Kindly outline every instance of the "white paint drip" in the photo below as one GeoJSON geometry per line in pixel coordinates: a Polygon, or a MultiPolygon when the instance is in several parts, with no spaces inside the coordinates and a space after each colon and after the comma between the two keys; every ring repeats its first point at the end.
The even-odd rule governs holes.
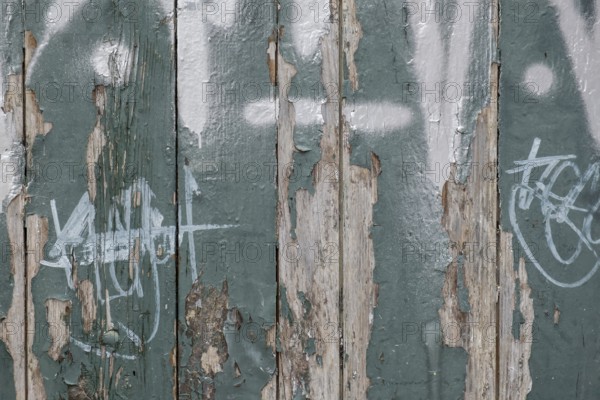
{"type": "Polygon", "coordinates": [[[305,60],[317,53],[321,37],[327,34],[328,30],[330,14],[329,2],[316,2],[313,0],[297,0],[283,7],[280,13],[284,21],[284,25],[288,25],[292,34],[292,39],[296,52],[305,60]]]}
{"type": "Polygon", "coordinates": [[[551,0],[550,2],[557,10],[560,27],[570,59],[571,59],[581,95],[584,102],[591,134],[600,146],[600,115],[597,104],[600,93],[600,76],[598,72],[600,65],[600,51],[598,51],[600,44],[600,21],[596,20],[590,31],[583,16],[578,11],[574,0],[551,0]]]}
{"type": "MultiPolygon", "coordinates": [[[[407,126],[412,121],[412,112],[403,105],[386,102],[377,103],[373,102],[367,102],[344,106],[344,113],[352,129],[361,132],[373,134],[390,132],[407,126]]],[[[262,100],[247,105],[244,111],[245,121],[254,126],[261,126],[274,124],[277,117],[277,112],[274,101],[262,100]]],[[[295,120],[296,125],[301,126],[320,125],[324,123],[322,112],[323,104],[312,99],[300,99],[294,102],[295,120]]]]}
{"type": "MultiPolygon", "coordinates": [[[[464,85],[471,62],[473,27],[473,21],[469,18],[459,18],[449,26],[452,32],[450,36],[450,43],[446,52],[443,43],[440,22],[436,13],[426,14],[424,19],[422,13],[413,13],[409,18],[415,38],[415,53],[413,62],[419,81],[418,96],[424,118],[424,122],[429,150],[428,159],[429,165],[446,164],[450,162],[461,162],[456,156],[462,153],[460,147],[463,122],[462,109],[465,89],[464,85]],[[463,93],[457,101],[448,101],[443,89],[455,84],[463,93]]],[[[420,6],[429,9],[435,9],[438,5],[435,0],[429,0],[420,6]]],[[[438,183],[440,190],[444,183],[442,179],[438,183]]]]}
{"type": "Polygon", "coordinates": [[[525,89],[530,93],[539,96],[547,94],[553,85],[554,77],[552,69],[544,64],[536,63],[529,66],[525,72],[522,83],[525,89]],[[529,86],[533,84],[533,88],[529,86]]]}
{"type": "Polygon", "coordinates": [[[178,36],[178,78],[177,82],[178,90],[178,106],[180,117],[184,127],[195,133],[198,137],[198,146],[202,148],[202,133],[208,120],[209,104],[206,94],[206,86],[210,80],[209,72],[208,29],[207,24],[202,21],[200,12],[187,9],[180,9],[177,16],[178,36]]]}

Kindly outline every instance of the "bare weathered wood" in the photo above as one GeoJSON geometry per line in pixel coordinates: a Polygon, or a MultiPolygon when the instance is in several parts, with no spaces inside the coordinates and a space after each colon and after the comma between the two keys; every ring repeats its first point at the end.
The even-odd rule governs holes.
{"type": "Polygon", "coordinates": [[[22,82],[23,44],[23,21],[5,9],[1,17],[0,50],[0,80],[2,84],[0,92],[0,158],[3,166],[0,187],[0,241],[3,245],[2,256],[0,263],[0,372],[0,398],[25,400],[27,393],[26,325],[25,320],[26,290],[24,212],[25,196],[23,186],[24,182],[23,169],[25,156],[22,143],[24,139],[22,82]]]}
{"type": "Polygon", "coordinates": [[[498,336],[499,343],[498,352],[499,363],[498,368],[499,377],[498,381],[499,389],[499,399],[516,399],[525,400],[532,387],[531,373],[529,367],[529,360],[533,343],[534,321],[533,299],[531,297],[531,289],[528,284],[527,272],[525,266],[525,260],[520,258],[517,269],[515,269],[512,248],[512,242],[513,238],[511,234],[503,232],[500,237],[499,268],[499,313],[498,336]],[[519,324],[519,336],[515,338],[513,328],[517,321],[514,321],[514,312],[517,306],[523,322],[519,324]]]}
{"type": "MultiPolygon", "coordinates": [[[[498,290],[496,260],[488,256],[491,243],[495,249],[497,220],[497,181],[484,178],[483,174],[477,174],[466,184],[449,181],[445,183],[443,196],[444,208],[444,225],[452,242],[456,244],[460,250],[469,256],[464,258],[462,268],[464,276],[464,285],[468,293],[469,311],[462,310],[459,303],[458,282],[458,259],[449,265],[443,292],[444,306],[439,310],[444,342],[447,346],[464,348],[468,354],[465,399],[492,399],[497,397],[497,349],[496,342],[498,290]],[[460,326],[466,332],[458,337],[453,330],[460,326]]],[[[497,130],[496,119],[497,111],[494,104],[483,110],[478,119],[477,126],[471,146],[473,161],[478,165],[492,165],[496,163],[497,151],[497,130]]],[[[492,97],[497,89],[497,81],[492,82],[492,97]]],[[[498,68],[493,65],[492,72],[498,68]]]]}
{"type": "Polygon", "coordinates": [[[339,184],[340,136],[339,113],[339,10],[336,2],[329,2],[329,15],[319,15],[319,20],[328,16],[331,22],[322,27],[318,23],[311,35],[320,34],[318,41],[313,38],[314,43],[302,43],[308,38],[301,25],[280,33],[278,67],[279,103],[278,128],[278,229],[279,251],[278,261],[279,279],[279,339],[281,346],[279,361],[279,398],[289,400],[300,397],[313,398],[338,398],[340,394],[340,300],[339,293],[341,281],[339,262],[340,258],[339,184]],[[302,93],[308,93],[311,86],[320,88],[319,95],[311,98],[290,99],[290,89],[295,80],[302,93]],[[297,144],[294,137],[301,128],[317,138],[318,147],[305,148],[305,143],[297,144]],[[318,158],[314,167],[299,158],[299,151],[314,151],[318,158]],[[293,172],[311,186],[310,190],[290,182],[294,179],[293,172]],[[316,63],[306,63],[306,55],[315,56],[316,63]],[[309,126],[304,126],[308,116],[309,126]]]}

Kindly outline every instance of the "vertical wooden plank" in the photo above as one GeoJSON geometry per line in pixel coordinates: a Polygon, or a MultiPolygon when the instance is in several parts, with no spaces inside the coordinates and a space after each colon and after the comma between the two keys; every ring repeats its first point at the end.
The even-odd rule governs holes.
{"type": "Polygon", "coordinates": [[[274,399],[276,390],[275,330],[276,312],[276,199],[275,184],[277,166],[275,104],[273,96],[276,11],[275,2],[207,2],[182,0],[177,3],[178,144],[179,264],[179,399],[259,398],[274,399]]]}
{"type": "Polygon", "coordinates": [[[165,399],[173,397],[175,392],[175,360],[171,355],[175,350],[176,284],[176,216],[173,21],[174,8],[172,2],[45,2],[29,0],[24,3],[26,50],[26,91],[27,195],[27,329],[31,332],[27,350],[29,399],[132,398],[165,399]]]}
{"type": "Polygon", "coordinates": [[[25,345],[26,327],[25,323],[26,279],[24,256],[24,233],[23,218],[24,206],[23,183],[24,152],[23,145],[23,98],[22,94],[23,60],[23,51],[22,22],[19,3],[6,3],[2,5],[0,44],[0,73],[2,85],[0,96],[0,157],[2,168],[0,187],[0,197],[2,204],[0,214],[1,271],[0,278],[0,372],[0,398],[25,400],[27,368],[25,345]]]}
{"type": "Polygon", "coordinates": [[[497,188],[492,167],[496,161],[495,72],[495,3],[417,2],[369,2],[344,0],[343,4],[344,104],[341,110],[344,121],[343,186],[344,236],[344,398],[357,399],[370,398],[487,399],[496,398],[496,257],[488,257],[489,248],[496,249],[496,206],[497,188]]]}
{"type": "Polygon", "coordinates": [[[540,1],[529,2],[501,1],[502,17],[500,48],[502,52],[500,111],[500,149],[502,224],[512,251],[511,257],[507,256],[506,267],[516,278],[513,302],[506,305],[506,320],[513,323],[506,328],[501,354],[507,358],[502,380],[506,393],[516,393],[514,399],[535,398],[594,398],[600,389],[597,360],[598,347],[599,293],[597,229],[598,189],[598,163],[600,128],[598,90],[600,83],[597,72],[600,61],[600,32],[597,1],[540,1]],[[523,308],[524,298],[530,303],[523,308]]]}
{"type": "Polygon", "coordinates": [[[340,395],[340,256],[339,117],[339,11],[337,2],[300,2],[282,1],[281,6],[277,64],[279,93],[278,135],[278,217],[279,323],[278,340],[281,347],[279,363],[279,399],[322,398],[338,399],[340,395]]]}

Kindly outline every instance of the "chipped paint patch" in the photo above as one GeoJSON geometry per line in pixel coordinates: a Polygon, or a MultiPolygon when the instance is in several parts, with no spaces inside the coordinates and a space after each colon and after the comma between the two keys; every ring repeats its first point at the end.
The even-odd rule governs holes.
{"type": "MultiPolygon", "coordinates": [[[[277,60],[279,113],[277,117],[278,132],[277,151],[279,165],[293,165],[296,148],[294,141],[294,129],[304,118],[322,124],[322,135],[319,143],[321,156],[313,170],[313,192],[303,188],[290,193],[289,169],[285,174],[278,174],[278,238],[280,250],[292,247],[304,249],[340,243],[339,230],[339,184],[337,180],[320,179],[315,172],[339,163],[339,89],[327,83],[337,82],[339,70],[339,38],[334,25],[320,40],[321,80],[326,92],[326,100],[321,104],[307,105],[308,113],[303,108],[306,103],[289,101],[290,83],[297,72],[296,68],[279,54],[277,60]],[[294,203],[296,214],[291,213],[294,203]]],[[[280,352],[285,355],[280,364],[279,379],[280,399],[285,400],[304,398],[338,398],[340,394],[340,340],[339,333],[340,279],[337,253],[333,259],[312,256],[307,250],[294,261],[280,251],[278,261],[280,288],[286,288],[289,316],[279,315],[279,340],[280,352]],[[305,305],[307,300],[312,306],[307,313],[305,305]]],[[[330,10],[335,15],[338,10],[330,10]]],[[[280,305],[285,302],[280,297],[280,305]]]]}
{"type": "Polygon", "coordinates": [[[48,298],[45,302],[46,308],[46,317],[49,327],[48,331],[51,342],[50,348],[48,350],[48,355],[55,361],[61,360],[61,355],[63,347],[69,343],[70,335],[69,325],[67,320],[71,313],[72,305],[71,301],[48,298]]]}
{"type": "Polygon", "coordinates": [[[367,352],[371,336],[373,310],[377,304],[377,286],[372,279],[375,266],[375,257],[371,231],[373,224],[373,208],[377,200],[377,179],[382,170],[379,159],[376,154],[371,153],[371,169],[350,165],[350,148],[346,142],[344,158],[344,192],[343,235],[344,263],[343,280],[344,294],[343,307],[344,331],[343,335],[346,358],[344,364],[344,399],[365,399],[371,382],[367,374],[367,352]]]}
{"type": "MultiPolygon", "coordinates": [[[[442,198],[444,213],[442,223],[448,234],[450,241],[458,246],[459,256],[468,253],[476,256],[464,258],[463,269],[464,288],[467,292],[469,309],[465,310],[461,309],[459,299],[458,258],[454,258],[447,268],[442,295],[444,302],[439,312],[444,344],[450,347],[461,347],[468,353],[465,399],[492,399],[496,397],[497,383],[496,343],[489,334],[496,329],[498,290],[496,278],[497,270],[496,261],[483,256],[487,252],[486,247],[491,243],[496,243],[497,199],[497,188],[496,181],[477,176],[465,185],[452,179],[446,182],[443,188],[442,198]],[[452,327],[465,327],[458,336],[452,327]],[[477,218],[477,223],[473,222],[472,218],[477,218]]],[[[473,161],[485,165],[496,162],[497,136],[497,112],[493,106],[483,109],[478,119],[476,130],[472,143],[473,161]]],[[[493,85],[492,92],[498,87],[493,85]]],[[[456,172],[455,165],[452,173],[456,172]]]]}
{"type": "Polygon", "coordinates": [[[354,56],[358,48],[359,42],[363,35],[362,28],[357,18],[356,5],[355,0],[347,0],[342,3],[343,9],[343,49],[345,56],[346,64],[349,74],[348,78],[351,84],[352,90],[355,91],[358,89],[359,85],[358,73],[355,61],[354,56]]]}
{"type": "Polygon", "coordinates": [[[228,286],[225,280],[221,289],[205,286],[197,279],[186,297],[185,306],[186,329],[185,334],[191,342],[191,348],[189,356],[184,362],[187,367],[183,369],[180,379],[180,396],[189,396],[201,394],[203,400],[216,399],[214,379],[216,374],[223,371],[223,366],[228,357],[227,343],[223,332],[223,328],[228,314],[228,286]]]}
{"type": "MultiPolygon", "coordinates": [[[[25,93],[25,106],[26,110],[25,115],[25,140],[27,144],[27,165],[31,167],[32,159],[32,147],[35,142],[36,136],[48,134],[52,128],[52,124],[48,122],[45,122],[34,91],[30,89],[26,88],[25,93]]],[[[37,46],[37,42],[32,32],[27,30],[25,33],[25,62],[26,70],[29,71],[29,61],[37,46]]]]}
{"type": "Polygon", "coordinates": [[[93,325],[97,317],[97,307],[93,283],[89,280],[83,280],[77,284],[77,295],[81,305],[81,314],[83,325],[83,332],[87,334],[91,333],[93,325]]]}
{"type": "Polygon", "coordinates": [[[28,393],[26,380],[28,363],[26,359],[24,349],[28,348],[25,330],[26,324],[30,320],[25,321],[26,299],[27,286],[25,276],[25,256],[23,247],[24,239],[23,234],[24,194],[22,193],[12,199],[8,206],[7,213],[7,225],[10,243],[16,251],[11,252],[10,271],[13,277],[14,284],[11,305],[5,319],[0,320],[0,339],[4,342],[13,362],[13,371],[16,396],[16,400],[25,400],[28,393]]]}
{"type": "MultiPolygon", "coordinates": [[[[47,242],[48,236],[48,219],[35,215],[31,215],[26,218],[27,247],[31,250],[26,254],[27,278],[27,282],[25,295],[27,300],[26,304],[27,316],[26,314],[27,326],[35,326],[35,311],[31,289],[31,283],[38,273],[40,268],[40,262],[43,258],[43,252],[47,242]]],[[[35,332],[28,332],[26,346],[28,372],[28,399],[45,400],[46,394],[42,376],[38,359],[33,351],[33,345],[35,332]]]]}
{"type": "Polygon", "coordinates": [[[498,333],[500,342],[499,351],[499,398],[510,400],[525,400],[532,387],[532,380],[529,368],[529,360],[531,355],[534,314],[533,301],[523,258],[519,259],[518,269],[515,269],[512,249],[513,235],[502,231],[500,237],[500,249],[510,249],[510,251],[500,251],[499,266],[499,281],[500,289],[499,296],[500,308],[498,333]],[[515,322],[513,318],[517,297],[519,301],[518,308],[523,321],[519,327],[519,338],[513,338],[513,326],[515,322]]]}
{"type": "MultiPolygon", "coordinates": [[[[93,98],[94,98],[97,111],[96,118],[96,122],[94,127],[88,138],[86,158],[87,164],[93,166],[97,164],[103,149],[106,144],[106,140],[105,129],[102,120],[104,118],[106,102],[106,94],[104,86],[96,86],[93,92],[93,98]]],[[[88,192],[90,201],[94,202],[96,195],[96,181],[95,168],[87,168],[88,178],[87,176],[88,192]]]]}

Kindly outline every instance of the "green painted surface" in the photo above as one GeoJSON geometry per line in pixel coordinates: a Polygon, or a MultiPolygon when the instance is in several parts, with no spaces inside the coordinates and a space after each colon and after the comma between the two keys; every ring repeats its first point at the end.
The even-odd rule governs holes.
{"type": "Polygon", "coordinates": [[[597,396],[600,384],[597,371],[598,355],[598,286],[600,277],[595,273],[586,278],[598,262],[596,245],[588,239],[597,235],[596,213],[598,194],[594,169],[598,159],[597,142],[598,128],[593,116],[586,112],[586,106],[597,114],[598,100],[589,92],[598,82],[597,73],[598,41],[594,42],[594,31],[597,37],[597,1],[563,2],[578,19],[578,29],[561,30],[561,24],[569,21],[569,13],[560,11],[549,1],[523,2],[502,1],[501,48],[500,139],[500,184],[502,204],[502,228],[515,234],[513,245],[516,265],[520,256],[525,259],[535,309],[530,366],[533,384],[529,399],[566,398],[592,399],[597,396]],[[532,166],[529,182],[523,181],[523,172],[511,173],[517,161],[543,157],[558,157],[573,155],[569,160],[557,159],[556,165],[547,170],[548,176],[542,176],[546,168],[532,160],[525,164],[532,166]],[[589,54],[588,65],[590,75],[581,76],[571,53],[580,51],[589,54]],[[583,49],[583,41],[574,47],[570,42],[578,33],[595,43],[590,51],[583,49]],[[520,195],[528,192],[533,196],[531,203],[520,203],[520,195]],[[536,138],[540,139],[537,156],[529,157],[536,138]],[[566,263],[561,263],[551,250],[553,246],[566,263]],[[569,193],[573,196],[572,204],[563,197],[569,193]],[[591,229],[588,233],[584,227],[587,217],[591,229]],[[560,311],[560,318],[555,324],[555,310],[560,311]],[[579,87],[578,78],[587,81],[579,87]],[[578,287],[561,287],[573,283],[578,287]],[[582,277],[588,281],[578,285],[582,277]],[[593,173],[586,178],[586,170],[593,173]],[[509,217],[514,209],[514,218],[509,217]],[[557,282],[552,282],[544,273],[557,282]]]}
{"type": "MultiPolygon", "coordinates": [[[[192,35],[174,20],[175,3],[106,1],[49,7],[45,2],[27,0],[23,15],[2,14],[2,77],[21,73],[24,31],[31,31],[37,42],[26,80],[52,130],[30,141],[26,214],[48,218],[49,233],[40,269],[31,286],[35,317],[33,345],[47,399],[70,398],[77,389],[90,397],[168,399],[179,391],[179,398],[258,399],[289,357],[274,328],[278,319],[298,328],[298,354],[321,368],[329,353],[338,351],[338,321],[319,321],[324,305],[317,294],[278,282],[277,259],[287,242],[277,239],[277,177],[290,167],[277,163],[276,87],[270,83],[267,61],[268,38],[276,38],[281,57],[297,69],[288,95],[295,108],[293,174],[289,180],[290,242],[296,240],[297,196],[305,188],[311,196],[322,187],[316,179],[337,177],[337,164],[315,176],[314,166],[322,157],[323,122],[319,117],[327,88],[335,87],[345,100],[338,106],[350,123],[351,164],[371,167],[373,152],[382,164],[371,232],[375,257],[374,279],[378,296],[366,360],[370,399],[456,399],[464,397],[467,354],[463,349],[443,347],[439,315],[444,273],[453,256],[459,259],[458,301],[463,312],[470,309],[463,268],[467,254],[456,255],[442,226],[442,189],[451,162],[457,162],[461,183],[486,168],[468,165],[476,118],[494,99],[489,99],[489,68],[492,60],[501,55],[499,151],[502,230],[514,233],[514,262],[524,256],[535,309],[530,368],[534,385],[528,399],[594,398],[600,384],[597,375],[597,254],[595,249],[598,169],[596,100],[590,94],[599,81],[572,57],[586,46],[569,44],[576,33],[564,28],[570,17],[553,2],[502,2],[500,52],[493,45],[488,9],[462,6],[459,21],[443,12],[433,22],[423,3],[357,2],[357,17],[363,32],[355,57],[359,86],[353,91],[345,66],[343,92],[336,82],[322,82],[322,61],[315,38],[337,25],[326,19],[327,4],[281,1],[278,16],[269,2],[257,18],[231,20],[224,3],[208,10],[199,3],[179,2],[177,13],[185,13],[203,27],[192,35]],[[71,330],[55,361],[48,353],[52,343],[47,318],[47,300],[71,301],[65,322],[71,330]],[[514,161],[525,160],[537,142],[537,157],[560,157],[550,176],[542,176],[543,167],[534,167],[527,188],[514,161]],[[98,310],[88,333],[84,330],[83,301],[76,288],[91,281],[98,310]],[[207,61],[197,65],[198,76],[176,82],[178,66],[187,59],[207,61]],[[104,136],[97,161],[88,167],[89,141],[96,125],[104,136]],[[197,53],[176,50],[175,35],[194,44],[197,53]],[[293,16],[296,5],[312,16],[308,22],[293,16]],[[441,126],[441,146],[433,139],[432,122],[441,126]],[[333,329],[304,325],[305,320],[332,323],[333,329]],[[451,88],[460,90],[459,102],[446,101],[451,88]],[[200,98],[189,113],[182,104],[200,98]],[[535,189],[534,182],[542,182],[550,192],[535,189]],[[574,194],[574,204],[566,204],[565,194],[574,194]],[[332,333],[330,338],[315,337],[315,332],[332,333]],[[197,92],[180,90],[189,83],[197,92]],[[96,197],[87,203],[90,189],[96,197]]],[[[0,248],[0,322],[9,310],[14,283],[10,272],[8,245],[0,248]]],[[[337,243],[315,243],[301,252],[324,252],[317,265],[329,269],[332,279],[353,269],[347,262],[339,269],[337,243]]],[[[16,399],[12,359],[0,341],[0,398],[16,399]]],[[[581,1],[571,9],[591,43],[597,31],[595,2],[581,1]]],[[[303,398],[319,370],[299,370],[302,382],[294,382],[295,398],[303,398]]],[[[8,244],[6,214],[0,215],[0,244],[8,244]]],[[[330,218],[338,204],[318,206],[318,216],[330,218]]],[[[514,335],[525,329],[520,312],[514,312],[514,335]]],[[[583,65],[596,71],[595,52],[583,65]]],[[[27,243],[30,252],[40,243],[27,243]]]]}
{"type": "MultiPolygon", "coordinates": [[[[47,18],[26,17],[26,29],[33,33],[38,45],[29,68],[28,87],[35,90],[45,121],[52,123],[52,130],[45,136],[37,136],[31,151],[32,162],[27,171],[29,202],[26,213],[41,215],[49,220],[49,243],[52,249],[45,252],[43,265],[32,283],[32,289],[37,329],[32,349],[40,364],[45,390],[49,399],[65,398],[77,383],[90,398],[94,393],[111,399],[130,398],[165,399],[172,397],[174,369],[169,356],[176,345],[175,327],[176,309],[176,236],[175,173],[174,64],[171,20],[165,17],[174,10],[165,10],[155,2],[104,2],[74,6],[70,19],[63,4],[60,20],[51,24],[47,18]],[[52,360],[47,353],[50,343],[46,320],[46,299],[68,300],[72,302],[71,312],[66,322],[70,327],[70,342],[61,350],[59,361],[52,360]],[[83,332],[82,304],[75,291],[84,279],[92,282],[97,314],[90,332],[83,332]],[[106,141],[95,164],[88,165],[88,139],[98,121],[106,141]],[[102,90],[104,86],[106,100],[102,114],[94,103],[94,87],[98,98],[102,90]],[[94,200],[88,201],[88,179],[97,192],[94,200]],[[63,94],[56,98],[50,89],[58,84],[63,94]],[[56,220],[52,214],[53,200],[56,206],[56,220]],[[76,263],[76,273],[68,271],[76,263]],[[138,242],[139,258],[134,249],[138,242]]],[[[33,10],[45,10],[42,2],[28,1],[25,6],[33,10]]]]}
{"type": "Polygon", "coordinates": [[[254,5],[215,3],[215,9],[206,9],[202,3],[179,3],[179,12],[191,23],[178,25],[180,45],[178,57],[181,66],[188,59],[207,60],[206,73],[200,64],[191,66],[198,74],[180,82],[179,99],[182,104],[196,99],[199,103],[192,111],[189,119],[206,107],[206,122],[202,131],[191,131],[184,110],[179,117],[178,146],[178,186],[180,250],[179,255],[179,392],[182,399],[219,398],[260,398],[261,391],[277,372],[274,349],[267,343],[276,320],[276,184],[277,162],[275,154],[276,130],[274,115],[275,104],[266,61],[268,40],[276,25],[274,3],[260,2],[261,13],[255,15],[248,10],[234,15],[226,11],[254,5]],[[264,101],[274,112],[255,125],[248,122],[246,110],[252,105],[264,101]],[[210,354],[217,354],[216,368],[208,368],[204,362],[210,354]],[[190,85],[198,90],[188,95],[180,85],[190,85]],[[215,298],[214,290],[226,293],[223,299],[215,298]],[[201,320],[198,324],[189,317],[194,315],[201,320]]]}
{"type": "MultiPolygon", "coordinates": [[[[433,73],[424,79],[416,54],[421,26],[409,22],[416,16],[418,22],[443,33],[437,38],[432,30],[428,32],[428,65],[438,64],[445,74],[450,68],[444,59],[456,44],[450,44],[450,34],[469,15],[463,3],[457,6],[463,17],[454,19],[443,11],[448,4],[444,2],[357,2],[357,16],[364,32],[355,56],[360,88],[353,92],[347,80],[345,95],[349,109],[359,109],[361,104],[370,103],[372,108],[386,102],[394,105],[396,115],[400,115],[402,108],[408,109],[412,118],[403,126],[372,132],[359,129],[351,130],[352,164],[369,166],[371,151],[379,156],[382,171],[378,179],[378,201],[374,208],[374,225],[372,229],[376,263],[374,279],[379,286],[378,305],[373,312],[373,327],[368,353],[368,375],[372,382],[368,393],[369,399],[462,399],[465,384],[466,356],[464,349],[446,347],[442,342],[442,328],[437,311],[443,306],[441,296],[445,269],[453,257],[459,257],[456,249],[448,250],[450,242],[441,224],[442,214],[441,184],[450,177],[450,162],[443,158],[431,159],[430,146],[436,139],[428,138],[430,130],[436,129],[435,106],[461,101],[461,119],[464,126],[461,144],[467,150],[474,132],[475,120],[480,109],[489,103],[490,27],[483,8],[473,8],[470,20],[474,34],[468,59],[456,61],[467,65],[467,77],[456,80],[450,74],[437,77],[433,73]],[[431,115],[425,115],[424,107],[430,109],[431,115]],[[441,40],[436,52],[436,39],[441,40]]],[[[469,154],[457,154],[460,179],[469,174],[469,154]]],[[[468,292],[459,286],[458,295],[464,299],[468,292]]],[[[460,37],[463,46],[469,46],[467,37],[460,37]]],[[[460,309],[468,312],[468,306],[463,302],[460,309]]],[[[383,118],[372,110],[372,118],[383,118]]],[[[447,136],[449,132],[442,131],[440,137],[447,136]]],[[[465,324],[459,328],[463,332],[467,329],[465,324]]]]}

